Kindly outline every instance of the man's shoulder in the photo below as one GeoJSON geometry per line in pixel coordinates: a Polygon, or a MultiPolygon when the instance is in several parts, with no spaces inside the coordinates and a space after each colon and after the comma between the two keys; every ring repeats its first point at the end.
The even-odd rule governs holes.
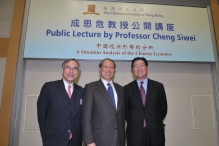
{"type": "Polygon", "coordinates": [[[148,83],[158,84],[162,84],[162,83],[155,80],[149,79],[148,78],[148,83]]]}
{"type": "Polygon", "coordinates": [[[75,83],[74,82],[74,87],[80,90],[83,90],[83,87],[75,83]]]}
{"type": "Polygon", "coordinates": [[[84,89],[89,88],[95,88],[100,85],[101,85],[101,82],[97,81],[92,81],[94,82],[90,82],[86,84],[85,83],[84,89]]]}
{"type": "MultiPolygon", "coordinates": [[[[46,82],[44,83],[41,89],[42,92],[48,91],[52,90],[51,91],[55,89],[61,85],[61,80],[55,80],[57,81],[52,81],[46,82]]],[[[63,84],[64,86],[64,83],[63,84]]]]}
{"type": "Polygon", "coordinates": [[[90,82],[85,85],[87,85],[91,86],[100,82],[100,80],[96,81],[90,82]]]}
{"type": "Polygon", "coordinates": [[[54,81],[49,81],[44,84],[45,85],[50,86],[60,84],[62,80],[56,80],[54,81]]]}
{"type": "Polygon", "coordinates": [[[151,84],[159,86],[163,86],[163,84],[162,83],[155,80],[149,79],[148,80],[148,84],[151,84]]]}
{"type": "Polygon", "coordinates": [[[136,80],[133,80],[133,81],[125,85],[124,88],[126,88],[134,86],[136,84],[136,80]]]}
{"type": "Polygon", "coordinates": [[[118,86],[118,87],[122,88],[124,87],[119,84],[115,82],[113,82],[114,86],[118,86]]]}

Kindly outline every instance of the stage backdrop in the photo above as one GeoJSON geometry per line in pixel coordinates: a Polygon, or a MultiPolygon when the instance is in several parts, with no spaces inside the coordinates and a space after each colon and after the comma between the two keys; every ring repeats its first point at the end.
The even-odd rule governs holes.
{"type": "Polygon", "coordinates": [[[208,17],[207,8],[186,7],[178,6],[157,5],[128,3],[110,2],[82,1],[64,0],[31,0],[29,12],[28,22],[25,45],[24,58],[57,58],[98,59],[109,58],[117,60],[132,60],[135,56],[145,57],[149,60],[154,61],[184,61],[207,62],[214,62],[214,55],[208,17]]]}

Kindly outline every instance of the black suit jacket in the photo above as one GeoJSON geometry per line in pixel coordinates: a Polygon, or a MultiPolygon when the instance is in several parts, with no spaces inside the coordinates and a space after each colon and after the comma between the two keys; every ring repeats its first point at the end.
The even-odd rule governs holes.
{"type": "Polygon", "coordinates": [[[82,118],[83,136],[85,145],[92,143],[94,143],[98,146],[125,146],[125,107],[124,98],[123,87],[118,84],[114,83],[113,84],[117,93],[118,100],[117,105],[117,110],[116,110],[104,85],[100,79],[99,81],[93,82],[86,85],[84,89],[83,97],[82,118]]]}
{"type": "Polygon", "coordinates": [[[165,91],[163,86],[164,85],[160,83],[149,79],[148,80],[146,99],[146,103],[144,107],[141,97],[139,88],[138,87],[137,81],[135,80],[128,84],[124,87],[125,98],[126,108],[126,115],[127,127],[126,131],[127,135],[127,145],[130,146],[140,146],[141,144],[143,129],[143,123],[144,119],[146,120],[146,124],[148,133],[153,146],[161,146],[165,145],[164,128],[163,120],[165,117],[167,113],[167,104],[165,91]]]}
{"type": "Polygon", "coordinates": [[[48,82],[44,84],[41,90],[37,103],[37,109],[38,121],[42,138],[43,144],[45,146],[67,146],[69,141],[70,131],[72,132],[72,141],[71,139],[72,146],[82,146],[82,140],[81,119],[82,97],[83,88],[78,85],[74,84],[74,88],[72,97],[70,102],[68,95],[64,86],[63,80],[57,80],[59,81],[48,82]]]}

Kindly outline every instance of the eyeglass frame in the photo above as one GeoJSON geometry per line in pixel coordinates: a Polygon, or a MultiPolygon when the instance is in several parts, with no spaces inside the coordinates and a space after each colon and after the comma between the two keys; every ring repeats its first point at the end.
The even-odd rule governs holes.
{"type": "Polygon", "coordinates": [[[146,66],[146,65],[147,64],[143,63],[138,65],[136,64],[137,65],[133,65],[133,69],[140,68],[142,68],[146,66]]]}
{"type": "Polygon", "coordinates": [[[79,68],[77,67],[72,67],[72,68],[69,66],[65,66],[64,69],[68,71],[79,71],[79,68]]]}

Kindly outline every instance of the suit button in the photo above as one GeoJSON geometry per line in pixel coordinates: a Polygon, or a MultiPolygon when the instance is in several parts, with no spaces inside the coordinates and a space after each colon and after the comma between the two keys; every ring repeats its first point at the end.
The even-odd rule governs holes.
{"type": "Polygon", "coordinates": [[[114,129],[117,130],[117,127],[114,129]]]}

